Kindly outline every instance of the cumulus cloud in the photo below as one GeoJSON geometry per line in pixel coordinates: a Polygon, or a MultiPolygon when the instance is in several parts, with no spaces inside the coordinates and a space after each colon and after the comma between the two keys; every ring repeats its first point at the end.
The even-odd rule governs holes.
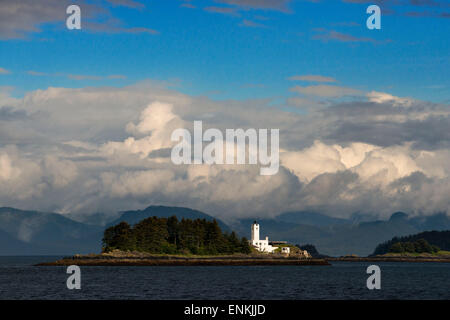
{"type": "Polygon", "coordinates": [[[34,196],[39,196],[45,187],[41,178],[42,176],[42,169],[40,165],[34,161],[21,156],[19,152],[15,146],[7,146],[7,147],[0,149],[0,184],[2,185],[0,199],[11,198],[18,200],[23,200],[28,199],[34,196]]]}
{"type": "Polygon", "coordinates": [[[336,173],[340,171],[349,171],[356,174],[362,183],[377,186],[385,186],[394,181],[400,178],[406,177],[414,172],[420,172],[427,173],[430,177],[432,174],[421,168],[417,163],[417,159],[421,154],[412,151],[408,145],[396,146],[384,148],[373,145],[361,143],[353,143],[345,147],[340,145],[327,145],[317,140],[311,147],[299,151],[287,152],[282,155],[282,164],[291,169],[303,182],[307,183],[324,173],[336,173]]]}
{"type": "Polygon", "coordinates": [[[147,157],[153,151],[171,147],[173,144],[170,139],[171,133],[175,130],[186,126],[183,120],[172,112],[173,105],[159,102],[153,102],[142,111],[140,117],[140,121],[136,124],[132,122],[128,123],[126,127],[127,132],[134,134],[136,136],[145,136],[140,139],[136,139],[133,137],[129,137],[122,142],[109,142],[102,146],[102,150],[109,154],[113,154],[117,152],[127,152],[141,155],[143,157],[147,157]]]}
{"type": "MultiPolygon", "coordinates": [[[[151,204],[179,205],[199,209],[229,221],[238,217],[272,217],[286,210],[315,209],[334,216],[348,216],[357,211],[385,217],[398,209],[414,214],[428,214],[449,210],[450,138],[448,131],[450,115],[447,106],[376,92],[363,93],[350,102],[329,102],[325,105],[305,98],[296,102],[302,107],[313,102],[318,103],[301,115],[272,107],[269,100],[215,101],[205,97],[192,97],[170,89],[158,82],[144,82],[121,88],[83,88],[77,89],[51,88],[29,92],[22,99],[11,98],[6,90],[0,102],[0,160],[0,205],[63,212],[113,212],[144,207],[151,204]],[[171,133],[176,128],[191,128],[194,120],[203,120],[204,129],[217,128],[222,131],[228,128],[280,128],[280,171],[274,176],[260,176],[258,165],[175,165],[170,161],[171,133]]],[[[342,96],[342,89],[316,88],[310,92],[326,97],[342,96]]]]}
{"type": "Polygon", "coordinates": [[[450,134],[447,129],[450,124],[450,112],[447,105],[435,104],[408,98],[394,97],[383,93],[378,96],[389,98],[378,98],[373,103],[373,97],[368,97],[369,101],[358,101],[336,104],[328,108],[317,111],[322,114],[325,124],[322,133],[325,140],[342,143],[350,141],[357,141],[382,146],[389,146],[402,144],[407,142],[413,144],[415,148],[426,150],[443,149],[449,148],[449,140],[450,134]]]}

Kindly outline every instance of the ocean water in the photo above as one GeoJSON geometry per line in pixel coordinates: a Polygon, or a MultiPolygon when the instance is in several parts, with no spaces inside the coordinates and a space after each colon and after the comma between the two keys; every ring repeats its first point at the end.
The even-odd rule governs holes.
{"type": "Polygon", "coordinates": [[[0,299],[180,299],[237,299],[241,300],[260,299],[300,300],[305,299],[450,299],[450,263],[398,263],[390,262],[376,263],[381,269],[381,290],[367,290],[366,283],[368,276],[366,269],[372,263],[348,262],[337,262],[329,266],[245,266],[155,267],[81,267],[81,290],[68,290],[66,286],[67,275],[65,267],[37,267],[33,265],[39,262],[56,260],[61,257],[0,257],[0,299]]]}

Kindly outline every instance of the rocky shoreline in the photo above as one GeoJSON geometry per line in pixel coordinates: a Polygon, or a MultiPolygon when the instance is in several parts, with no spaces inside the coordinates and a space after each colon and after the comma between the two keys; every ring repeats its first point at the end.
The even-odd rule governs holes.
{"type": "Polygon", "coordinates": [[[138,252],[124,252],[116,250],[108,253],[69,256],[56,261],[39,263],[37,266],[67,266],[71,265],[86,266],[259,266],[268,265],[266,266],[285,265],[310,266],[315,265],[322,266],[331,265],[332,262],[427,262],[450,263],[450,255],[432,256],[415,256],[387,255],[364,257],[352,256],[313,258],[305,258],[302,256],[292,255],[290,256],[280,255],[252,254],[248,255],[243,254],[210,256],[163,255],[138,252]]]}
{"type": "Polygon", "coordinates": [[[209,256],[205,257],[197,256],[180,256],[140,254],[101,254],[97,255],[77,255],[70,257],[66,257],[53,262],[45,262],[37,264],[37,266],[67,266],[71,265],[86,266],[243,266],[284,265],[311,266],[313,265],[322,266],[331,265],[324,259],[300,259],[297,257],[285,257],[283,256],[269,257],[265,255],[255,255],[209,256]]]}

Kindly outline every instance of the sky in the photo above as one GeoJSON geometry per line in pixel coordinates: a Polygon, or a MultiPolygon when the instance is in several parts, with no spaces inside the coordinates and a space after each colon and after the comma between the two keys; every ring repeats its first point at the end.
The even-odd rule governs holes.
{"type": "Polygon", "coordinates": [[[242,217],[271,217],[288,210],[316,210],[329,215],[344,217],[360,212],[385,218],[398,209],[414,215],[450,212],[449,156],[450,50],[450,3],[437,0],[336,1],[266,0],[163,0],[157,1],[117,0],[68,1],[64,0],[0,0],[0,205],[59,212],[111,212],[145,207],[150,204],[180,205],[200,209],[226,220],[242,217]],[[172,145],[169,134],[178,127],[191,128],[193,120],[202,120],[206,126],[217,128],[280,128],[281,167],[277,176],[261,177],[253,166],[174,166],[167,155],[172,145]],[[81,30],[66,29],[66,9],[72,3],[81,7],[81,30]],[[381,30],[368,30],[366,7],[375,3],[381,7],[381,30]]]}

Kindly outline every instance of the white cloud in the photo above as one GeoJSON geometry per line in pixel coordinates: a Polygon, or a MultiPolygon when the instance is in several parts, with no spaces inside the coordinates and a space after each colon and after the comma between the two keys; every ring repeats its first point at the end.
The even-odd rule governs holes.
{"type": "Polygon", "coordinates": [[[334,173],[347,170],[357,174],[362,183],[377,185],[387,185],[396,180],[410,175],[415,172],[421,172],[431,177],[437,174],[429,167],[423,167],[420,163],[425,155],[432,157],[441,152],[418,152],[411,149],[410,145],[396,146],[384,148],[373,145],[360,143],[353,143],[346,147],[339,145],[327,145],[317,140],[311,147],[298,151],[282,153],[281,161],[283,165],[291,170],[304,182],[308,183],[318,176],[324,173],[334,173]]]}
{"type": "MultiPolygon", "coordinates": [[[[7,101],[10,108],[0,110],[0,138],[3,145],[17,144],[0,150],[0,205],[63,212],[82,212],[117,211],[144,207],[150,204],[178,205],[196,208],[228,220],[238,217],[271,217],[283,211],[315,208],[329,214],[343,216],[359,211],[385,216],[397,210],[428,214],[449,208],[448,188],[450,171],[448,137],[443,129],[449,116],[446,107],[413,100],[405,109],[398,105],[400,100],[393,96],[376,95],[376,101],[357,101],[336,105],[330,102],[327,108],[310,108],[305,115],[283,111],[270,107],[268,100],[214,101],[204,97],[191,97],[166,88],[160,83],[146,82],[122,88],[84,88],[78,89],[50,88],[27,93],[23,99],[11,98],[5,90],[0,103],[7,101]],[[171,132],[176,128],[190,128],[194,120],[202,120],[205,128],[276,128],[280,128],[281,165],[279,173],[273,176],[260,176],[259,167],[247,165],[199,165],[175,166],[170,162],[171,132]],[[401,113],[403,122],[393,122],[392,117],[401,113]],[[412,130],[418,126],[431,127],[435,130],[412,130]],[[402,134],[391,134],[391,123],[402,134]],[[374,137],[379,137],[380,144],[373,142],[374,137]]],[[[299,103],[307,105],[307,99],[299,103]]]]}
{"type": "Polygon", "coordinates": [[[381,92],[372,91],[367,94],[369,101],[377,103],[391,103],[395,106],[399,106],[408,107],[412,105],[414,101],[413,99],[409,98],[402,98],[394,96],[390,94],[381,92]]]}
{"type": "Polygon", "coordinates": [[[140,122],[136,125],[131,122],[127,125],[127,131],[131,133],[138,134],[147,134],[165,127],[171,120],[179,119],[172,111],[173,106],[170,104],[158,102],[154,102],[141,112],[140,118],[140,122]]]}
{"type": "Polygon", "coordinates": [[[57,188],[61,188],[66,186],[73,182],[77,178],[78,174],[78,169],[76,165],[72,161],[64,160],[60,159],[53,155],[50,155],[44,158],[43,167],[45,171],[44,175],[50,178],[50,182],[53,187],[57,188]]]}
{"type": "Polygon", "coordinates": [[[15,146],[8,146],[8,147],[0,149],[0,184],[2,187],[0,193],[0,201],[6,198],[11,198],[19,201],[29,199],[34,196],[40,196],[45,186],[41,179],[42,175],[42,170],[39,164],[32,160],[21,156],[19,152],[15,146]]]}
{"type": "Polygon", "coordinates": [[[127,124],[126,129],[129,133],[139,136],[146,135],[140,139],[133,137],[129,137],[122,142],[108,142],[102,146],[102,150],[108,154],[112,155],[118,152],[127,152],[135,154],[139,154],[143,157],[147,157],[152,151],[171,147],[173,144],[170,139],[171,133],[176,129],[185,127],[185,123],[176,115],[172,111],[173,105],[159,102],[153,102],[142,111],[140,117],[138,125],[131,122],[127,124]]]}

